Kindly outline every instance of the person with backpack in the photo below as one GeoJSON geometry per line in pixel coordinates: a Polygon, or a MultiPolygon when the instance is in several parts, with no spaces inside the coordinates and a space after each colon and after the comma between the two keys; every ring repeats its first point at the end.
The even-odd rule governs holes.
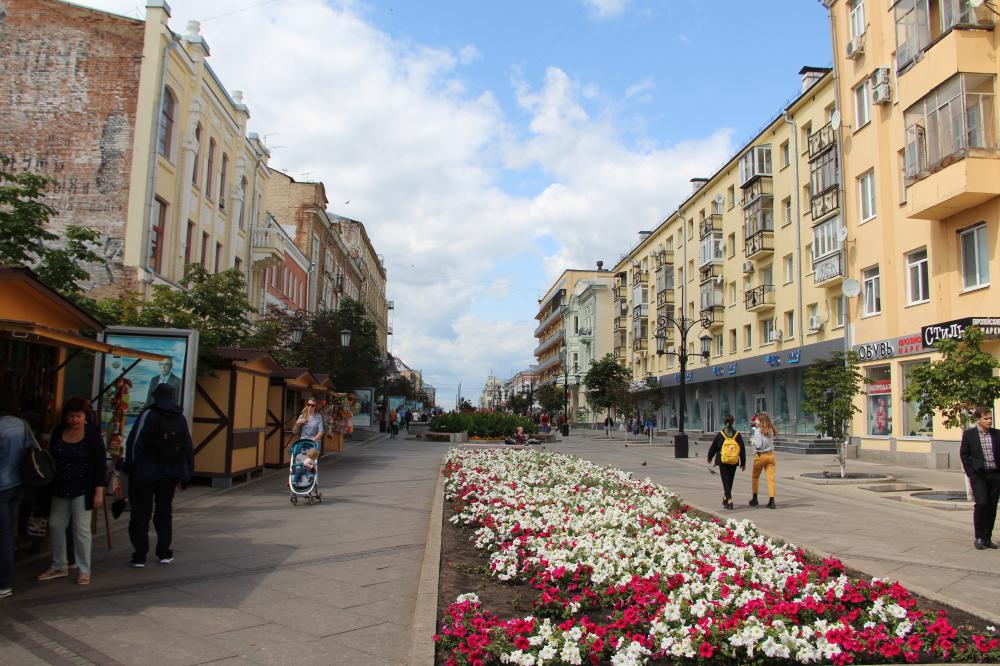
{"type": "Polygon", "coordinates": [[[128,475],[131,510],[128,531],[134,551],[129,564],[134,568],[144,568],[149,548],[148,530],[151,518],[157,535],[156,554],[161,564],[173,563],[172,538],[172,504],[176,486],[186,488],[191,479],[194,463],[194,452],[186,418],[174,399],[174,389],[167,384],[161,384],[154,389],[152,405],[144,409],[129,435],[126,447],[125,471],[128,475]]]}
{"type": "Polygon", "coordinates": [[[707,461],[711,466],[713,459],[718,467],[724,491],[723,506],[728,509],[733,509],[732,488],[737,467],[745,471],[746,453],[742,436],[734,427],[734,419],[733,415],[727,415],[724,420],[724,427],[715,437],[708,451],[707,461]]]}
{"type": "Polygon", "coordinates": [[[760,476],[763,470],[766,474],[769,494],[768,509],[776,509],[774,498],[775,494],[775,480],[776,466],[774,442],[777,432],[769,415],[765,412],[761,412],[755,417],[759,426],[754,431],[750,440],[755,452],[755,457],[752,469],[752,497],[749,502],[749,506],[758,506],[758,492],[760,476]]]}

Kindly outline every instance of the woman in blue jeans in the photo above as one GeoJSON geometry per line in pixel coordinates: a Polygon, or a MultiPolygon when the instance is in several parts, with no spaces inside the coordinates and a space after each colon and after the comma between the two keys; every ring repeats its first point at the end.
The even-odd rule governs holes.
{"type": "Polygon", "coordinates": [[[38,576],[39,582],[68,576],[66,540],[66,528],[72,515],[75,560],[79,569],[77,584],[84,585],[91,583],[90,555],[91,551],[91,510],[103,506],[106,474],[106,451],[98,428],[87,423],[89,403],[85,398],[71,397],[62,409],[62,424],[53,431],[49,447],[58,474],[51,485],[51,504],[49,521],[53,560],[50,568],[38,576]]]}
{"type": "Polygon", "coordinates": [[[0,393],[0,440],[0,599],[11,596],[11,573],[13,561],[14,544],[17,534],[17,523],[18,509],[22,492],[22,484],[20,474],[20,465],[25,451],[33,445],[35,440],[27,423],[17,416],[20,409],[19,395],[9,390],[0,393]]]}

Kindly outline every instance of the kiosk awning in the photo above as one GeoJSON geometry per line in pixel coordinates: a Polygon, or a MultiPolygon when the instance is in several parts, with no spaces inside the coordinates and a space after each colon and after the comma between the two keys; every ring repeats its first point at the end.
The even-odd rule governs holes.
{"type": "Polygon", "coordinates": [[[0,335],[35,343],[71,349],[84,350],[136,359],[158,361],[169,358],[169,356],[110,344],[90,339],[68,331],[61,330],[30,322],[5,319],[0,319],[0,335]]]}

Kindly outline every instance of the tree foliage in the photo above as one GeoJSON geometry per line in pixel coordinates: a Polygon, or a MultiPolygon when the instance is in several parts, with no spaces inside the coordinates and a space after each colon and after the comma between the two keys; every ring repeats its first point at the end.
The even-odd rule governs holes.
{"type": "Polygon", "coordinates": [[[808,368],[804,373],[803,382],[804,396],[803,411],[817,415],[819,429],[830,437],[840,442],[848,436],[850,422],[854,414],[861,411],[854,403],[854,398],[862,392],[862,385],[866,382],[859,368],[859,359],[856,353],[838,351],[830,353],[829,358],[819,361],[808,368]]]}
{"type": "Polygon", "coordinates": [[[661,409],[667,401],[668,391],[655,376],[649,375],[644,379],[644,387],[640,394],[641,399],[645,402],[646,408],[646,413],[644,414],[647,418],[661,409]]]}
{"type": "Polygon", "coordinates": [[[590,404],[596,408],[607,411],[614,408],[620,410],[626,409],[630,401],[629,392],[629,387],[632,376],[632,371],[618,362],[614,355],[609,353],[592,364],[584,377],[583,381],[587,388],[587,396],[590,404]]]}
{"type": "Polygon", "coordinates": [[[43,176],[27,172],[16,174],[8,171],[12,160],[0,153],[0,264],[31,267],[42,282],[79,305],[92,310],[95,302],[84,295],[81,283],[91,278],[82,264],[105,265],[105,259],[92,250],[91,243],[98,241],[99,233],[93,229],[69,225],[59,235],[45,228],[57,211],[43,202],[44,191],[50,180],[43,176]]]}
{"type": "Polygon", "coordinates": [[[1000,364],[996,358],[980,349],[984,336],[978,327],[968,326],[960,339],[941,339],[936,346],[942,357],[938,360],[913,367],[903,394],[903,400],[918,403],[918,417],[924,418],[933,415],[934,411],[940,411],[944,419],[944,425],[950,428],[964,426],[977,406],[992,406],[1000,394],[1000,377],[994,376],[994,371],[1000,364]]]}
{"type": "Polygon", "coordinates": [[[295,365],[297,352],[293,339],[293,331],[298,328],[304,330],[308,325],[308,316],[304,311],[290,312],[282,308],[271,305],[263,316],[254,323],[254,329],[244,344],[249,347],[267,349],[274,359],[287,368],[295,365]]]}
{"type": "Polygon", "coordinates": [[[536,398],[538,403],[543,410],[547,412],[559,411],[564,406],[564,393],[563,388],[554,383],[549,384],[545,384],[536,389],[536,398]]]}
{"type": "Polygon", "coordinates": [[[507,401],[507,405],[510,410],[516,414],[526,415],[531,407],[531,399],[529,396],[528,391],[523,391],[520,393],[509,397],[507,401]]]}
{"type": "Polygon", "coordinates": [[[300,344],[293,355],[294,364],[318,373],[329,374],[335,388],[340,391],[369,387],[376,387],[380,398],[384,393],[385,360],[378,344],[377,329],[360,302],[346,298],[338,309],[318,312],[309,321],[300,344]],[[341,330],[351,331],[349,348],[341,348],[341,330]]]}
{"type": "Polygon", "coordinates": [[[495,438],[513,435],[518,427],[523,427],[526,433],[531,434],[537,432],[537,426],[529,419],[524,417],[499,413],[459,412],[437,415],[431,420],[430,430],[436,432],[467,432],[470,437],[480,437],[495,438]]]}

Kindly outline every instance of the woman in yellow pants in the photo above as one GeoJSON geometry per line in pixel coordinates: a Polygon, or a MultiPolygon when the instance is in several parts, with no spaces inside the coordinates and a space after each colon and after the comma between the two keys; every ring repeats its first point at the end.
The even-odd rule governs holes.
{"type": "Polygon", "coordinates": [[[767,507],[775,510],[775,473],[776,467],[774,441],[777,434],[772,421],[767,413],[762,412],[757,415],[758,427],[752,434],[751,443],[755,452],[755,457],[752,470],[752,498],[749,503],[750,506],[758,506],[757,499],[760,477],[763,470],[766,474],[769,496],[767,507]]]}

